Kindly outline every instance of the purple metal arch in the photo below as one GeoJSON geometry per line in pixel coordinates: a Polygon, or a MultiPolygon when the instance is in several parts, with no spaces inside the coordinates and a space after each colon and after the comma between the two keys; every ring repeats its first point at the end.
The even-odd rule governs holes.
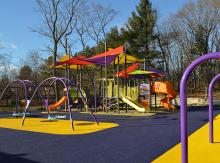
{"type": "MultiPolygon", "coordinates": [[[[38,85],[38,86],[35,90],[32,96],[28,101],[26,105],[25,110],[22,121],[22,125],[23,127],[26,115],[27,110],[33,98],[40,87],[46,82],[52,80],[51,84],[52,83],[56,81],[60,81],[64,86],[67,90],[67,102],[69,114],[72,128],[74,130],[73,120],[72,118],[72,114],[70,106],[69,97],[69,86],[67,86],[67,84],[63,81],[65,80],[71,82],[71,85],[75,87],[77,87],[77,90],[78,88],[80,92],[83,98],[84,98],[83,94],[82,93],[78,87],[79,86],[74,85],[76,84],[74,83],[70,80],[66,78],[53,77],[49,77],[51,78],[46,79],[38,85]]],[[[93,114],[92,113],[93,117],[97,123],[98,124],[99,124],[97,120],[93,114]]],[[[48,100],[46,103],[48,104],[48,100]]]]}
{"type": "Polygon", "coordinates": [[[72,128],[74,131],[74,128],[71,109],[69,106],[69,92],[67,86],[63,80],[57,77],[51,77],[47,79],[46,79],[38,85],[38,86],[35,90],[31,98],[29,99],[31,100],[28,100],[26,105],[24,114],[22,120],[22,125],[23,127],[26,115],[27,110],[29,106],[32,101],[33,98],[40,87],[46,82],[52,80],[52,81],[57,79],[57,80],[61,81],[61,82],[67,90],[67,98],[68,96],[67,101],[69,109],[69,114],[72,128]]]}
{"type": "Polygon", "coordinates": [[[208,60],[215,59],[219,59],[220,57],[220,52],[214,52],[216,53],[212,53],[206,54],[198,58],[189,65],[185,71],[182,77],[180,84],[180,108],[181,132],[181,137],[182,159],[182,163],[188,163],[188,147],[187,128],[187,95],[186,91],[187,87],[187,82],[189,77],[194,69],[200,64],[208,60]]]}
{"type": "Polygon", "coordinates": [[[213,143],[213,92],[214,86],[216,82],[216,81],[220,80],[220,74],[217,74],[212,80],[209,86],[208,94],[209,98],[208,96],[209,101],[208,99],[209,103],[209,142],[212,143],[213,143]]]}
{"type": "MultiPolygon", "coordinates": [[[[75,86],[77,90],[80,94],[85,105],[87,105],[88,109],[90,112],[93,118],[99,126],[99,123],[97,119],[90,108],[87,102],[86,97],[84,97],[84,96],[81,89],[72,81],[70,79],[62,77],[59,78],[66,81],[67,81],[69,87],[69,85],[72,85],[74,88],[75,86]]],[[[50,85],[50,86],[56,81],[58,80],[53,80],[50,85]]],[[[50,88],[49,91],[50,93],[50,88]]]]}
{"type": "MultiPolygon", "coordinates": [[[[1,100],[6,91],[10,86],[10,85],[14,83],[18,83],[18,86],[20,86],[20,84],[23,85],[25,93],[25,100],[27,101],[28,100],[28,96],[27,89],[26,85],[24,81],[19,79],[17,79],[7,84],[2,93],[0,97],[1,100]]],[[[16,95],[16,100],[17,98],[17,93],[16,95]]]]}

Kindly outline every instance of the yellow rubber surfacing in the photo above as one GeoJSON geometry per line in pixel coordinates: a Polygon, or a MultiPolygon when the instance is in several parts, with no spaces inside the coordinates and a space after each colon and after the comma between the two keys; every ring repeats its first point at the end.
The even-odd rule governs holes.
{"type": "MultiPolygon", "coordinates": [[[[189,156],[188,154],[189,159],[189,163],[197,163],[195,162],[202,163],[219,163],[220,161],[220,155],[219,157],[220,151],[220,115],[219,115],[215,118],[214,123],[214,143],[212,144],[209,143],[209,128],[208,123],[192,134],[188,139],[188,144],[189,156]]],[[[153,161],[153,163],[181,163],[181,145],[179,142],[179,144],[175,146],[158,158],[153,161]]]]}
{"type": "Polygon", "coordinates": [[[3,128],[18,130],[29,131],[43,133],[51,134],[64,135],[72,135],[87,134],[112,128],[118,126],[118,124],[114,123],[100,122],[98,126],[95,122],[87,121],[74,121],[74,132],[72,129],[70,120],[64,120],[50,121],[44,118],[26,118],[24,126],[21,126],[22,119],[18,118],[0,118],[0,127],[3,128]]]}

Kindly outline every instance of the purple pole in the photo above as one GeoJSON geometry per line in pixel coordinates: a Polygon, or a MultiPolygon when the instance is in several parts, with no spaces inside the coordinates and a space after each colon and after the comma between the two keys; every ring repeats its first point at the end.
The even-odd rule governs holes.
{"type": "Polygon", "coordinates": [[[209,102],[209,139],[210,143],[213,143],[213,93],[214,85],[218,79],[219,81],[220,79],[220,74],[217,74],[212,80],[209,86],[208,94],[209,98],[208,96],[209,102]]]}
{"type": "Polygon", "coordinates": [[[186,88],[188,79],[194,69],[200,64],[208,60],[215,59],[219,59],[220,57],[220,52],[214,52],[216,53],[212,53],[206,54],[198,58],[189,65],[185,71],[182,77],[180,84],[180,112],[181,130],[181,139],[182,159],[182,163],[188,163],[188,147],[187,128],[187,97],[186,88]]]}
{"type": "Polygon", "coordinates": [[[27,91],[25,83],[23,80],[18,79],[16,80],[15,80],[11,82],[8,84],[7,85],[4,89],[1,95],[0,94],[0,99],[1,99],[6,91],[9,87],[11,85],[14,83],[19,83],[19,87],[21,83],[22,84],[24,88],[25,92],[25,97],[27,100],[27,91]]]}

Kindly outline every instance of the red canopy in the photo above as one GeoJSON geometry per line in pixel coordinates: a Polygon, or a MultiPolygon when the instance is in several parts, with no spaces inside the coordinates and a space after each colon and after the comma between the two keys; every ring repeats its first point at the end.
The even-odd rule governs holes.
{"type": "Polygon", "coordinates": [[[81,59],[85,59],[85,57],[81,55],[73,57],[69,60],[64,62],[69,65],[88,65],[92,63],[83,60],[81,59]]]}
{"type": "Polygon", "coordinates": [[[128,78],[128,74],[134,71],[134,70],[138,69],[138,68],[140,64],[138,63],[135,64],[123,70],[118,73],[117,72],[115,76],[122,77],[123,79],[126,75],[126,78],[128,78]],[[127,74],[125,74],[126,72],[127,74]]]}

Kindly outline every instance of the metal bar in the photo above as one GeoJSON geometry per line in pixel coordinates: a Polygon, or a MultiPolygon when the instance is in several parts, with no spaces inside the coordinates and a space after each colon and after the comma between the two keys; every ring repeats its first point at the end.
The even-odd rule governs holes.
{"type": "MultiPolygon", "coordinates": [[[[79,78],[80,82],[79,85],[81,91],[82,89],[82,65],[80,65],[80,74],[79,78]]],[[[82,113],[82,106],[80,104],[80,110],[82,113]]]]}
{"type": "Polygon", "coordinates": [[[118,92],[117,93],[118,99],[117,103],[118,101],[118,113],[120,113],[120,100],[119,102],[120,98],[120,87],[119,74],[118,75],[119,71],[119,65],[120,67],[119,62],[119,56],[117,56],[117,62],[118,60],[117,69],[117,86],[118,92]]]}
{"type": "Polygon", "coordinates": [[[213,143],[213,96],[214,86],[218,79],[219,81],[220,79],[220,74],[217,74],[212,80],[209,86],[208,94],[209,108],[209,142],[212,143],[213,143]]]}
{"type": "MultiPolygon", "coordinates": [[[[77,74],[76,78],[76,82],[78,86],[79,76],[78,72],[79,70],[79,66],[77,64],[77,71],[76,76],[77,74]]],[[[78,98],[79,98],[79,94],[78,90],[76,90],[77,96],[77,101],[79,101],[78,98]]],[[[79,105],[78,107],[79,102],[77,102],[77,110],[79,109],[79,105]]]]}
{"type": "MultiPolygon", "coordinates": [[[[125,55],[124,53],[125,57],[125,96],[127,96],[127,61],[126,52],[126,48],[125,51],[125,55]]],[[[126,114],[128,111],[128,106],[126,102],[126,114]]]]}
{"type": "Polygon", "coordinates": [[[97,110],[97,102],[96,89],[96,78],[94,78],[94,103],[95,113],[97,110]]]}
{"type": "Polygon", "coordinates": [[[107,56],[105,56],[105,104],[106,110],[108,113],[108,82],[107,69],[107,56]]]}

